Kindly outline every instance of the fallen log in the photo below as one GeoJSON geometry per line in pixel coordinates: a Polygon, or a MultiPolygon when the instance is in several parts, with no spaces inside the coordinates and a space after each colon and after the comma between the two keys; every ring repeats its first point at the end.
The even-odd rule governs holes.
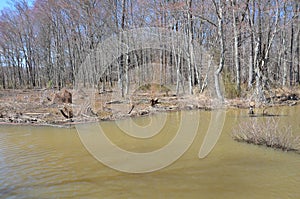
{"type": "Polygon", "coordinates": [[[88,107],[86,113],[90,116],[94,117],[98,117],[98,114],[94,112],[92,108],[89,106],[88,107]]]}
{"type": "Polygon", "coordinates": [[[106,104],[122,104],[124,102],[117,100],[112,101],[106,102],[106,104]]]}

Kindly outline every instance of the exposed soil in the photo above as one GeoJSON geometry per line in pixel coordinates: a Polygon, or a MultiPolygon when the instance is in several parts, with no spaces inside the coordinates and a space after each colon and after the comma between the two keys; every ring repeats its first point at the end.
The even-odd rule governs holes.
{"type": "MultiPolygon", "coordinates": [[[[18,90],[0,90],[0,124],[19,124],[42,125],[50,125],[69,126],[74,124],[102,120],[114,120],[129,117],[134,117],[152,114],[163,111],[195,110],[198,109],[210,110],[221,106],[216,100],[211,99],[207,94],[185,95],[177,96],[173,93],[169,92],[157,92],[141,91],[131,94],[129,98],[123,98],[116,95],[116,92],[110,91],[99,93],[91,93],[87,91],[82,91],[68,90],[64,89],[60,91],[52,89],[22,89],[18,90]],[[91,95],[93,100],[90,103],[91,95]]],[[[255,104],[256,107],[260,106],[295,105],[299,102],[300,95],[299,90],[294,91],[287,89],[275,89],[265,95],[267,103],[261,104],[255,104]]],[[[221,107],[230,108],[247,108],[255,102],[244,98],[225,100],[221,107]]]]}

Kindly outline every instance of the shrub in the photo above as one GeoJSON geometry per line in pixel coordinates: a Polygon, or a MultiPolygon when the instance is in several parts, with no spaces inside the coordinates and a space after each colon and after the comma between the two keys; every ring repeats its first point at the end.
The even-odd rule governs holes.
{"type": "Polygon", "coordinates": [[[257,145],[262,145],[273,148],[280,149],[284,151],[299,151],[300,147],[300,136],[295,137],[293,136],[291,126],[285,126],[281,128],[278,125],[278,120],[272,117],[262,121],[258,121],[257,118],[253,118],[249,121],[239,124],[238,128],[234,129],[232,133],[232,136],[234,140],[241,142],[251,143],[257,145]]]}

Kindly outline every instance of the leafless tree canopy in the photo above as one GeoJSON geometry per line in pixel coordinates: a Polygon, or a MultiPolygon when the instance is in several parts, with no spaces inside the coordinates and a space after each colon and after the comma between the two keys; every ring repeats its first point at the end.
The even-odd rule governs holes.
{"type": "Polygon", "coordinates": [[[11,2],[12,7],[2,10],[0,16],[0,88],[12,88],[71,87],[75,85],[76,77],[80,76],[84,80],[83,84],[92,84],[103,90],[110,86],[118,85],[124,95],[129,92],[131,83],[139,84],[152,78],[155,70],[159,75],[158,80],[160,84],[174,85],[177,93],[182,92],[192,94],[193,88],[197,87],[201,90],[205,89],[207,79],[212,78],[217,97],[223,100],[224,94],[221,90],[220,83],[225,76],[229,83],[234,85],[237,95],[246,90],[253,90],[258,100],[264,100],[263,91],[276,86],[290,86],[299,85],[300,67],[300,4],[298,0],[175,0],[159,0],[155,1],[141,0],[59,0],[36,0],[30,4],[25,0],[15,0],[11,2]],[[95,67],[91,70],[87,70],[83,69],[88,65],[95,67]],[[209,71],[213,71],[212,75],[208,75],[209,71]]]}

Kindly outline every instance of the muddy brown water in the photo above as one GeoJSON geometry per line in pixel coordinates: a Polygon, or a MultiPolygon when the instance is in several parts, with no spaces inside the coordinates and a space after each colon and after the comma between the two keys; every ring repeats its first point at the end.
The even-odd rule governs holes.
{"type": "MultiPolygon", "coordinates": [[[[97,161],[84,147],[75,128],[66,129],[66,128],[24,126],[0,126],[0,198],[300,198],[300,154],[292,152],[284,152],[263,147],[232,141],[231,132],[237,123],[248,119],[247,110],[237,110],[229,109],[226,114],[225,124],[218,142],[210,153],[203,159],[198,159],[198,153],[210,124],[212,112],[196,111],[200,116],[200,124],[194,141],[189,149],[179,159],[169,166],[154,172],[137,174],[125,173],[114,170],[97,161]]],[[[148,139],[139,139],[133,138],[120,131],[115,122],[101,122],[101,125],[106,132],[107,137],[117,145],[125,150],[143,153],[164,147],[175,136],[178,126],[180,112],[168,113],[168,121],[157,135],[148,139]]],[[[280,115],[280,126],[291,125],[295,135],[300,135],[300,106],[280,107],[267,109],[269,113],[280,115]]],[[[124,125],[133,123],[140,126],[149,126],[154,116],[126,120],[122,121],[124,125]]]]}

